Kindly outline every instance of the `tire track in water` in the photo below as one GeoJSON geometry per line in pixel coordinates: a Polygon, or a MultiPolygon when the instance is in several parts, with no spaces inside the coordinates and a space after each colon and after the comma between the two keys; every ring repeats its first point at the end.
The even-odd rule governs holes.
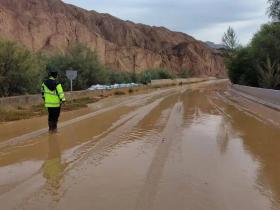
{"type": "Polygon", "coordinates": [[[174,143],[174,141],[178,140],[177,135],[181,136],[180,134],[182,127],[181,127],[183,122],[182,117],[182,112],[183,110],[181,102],[177,102],[172,109],[167,122],[166,126],[161,134],[162,142],[158,146],[153,159],[147,172],[146,178],[138,199],[135,209],[138,210],[149,210],[153,208],[153,204],[157,195],[158,188],[160,184],[161,178],[164,172],[164,168],[168,158],[171,148],[174,143]]]}
{"type": "MultiPolygon", "coordinates": [[[[61,129],[73,124],[92,118],[98,115],[115,109],[119,107],[128,105],[130,106],[134,106],[138,107],[145,104],[146,103],[162,96],[162,94],[166,94],[167,95],[173,92],[175,90],[169,89],[165,90],[164,90],[157,92],[138,96],[134,96],[123,101],[115,105],[102,109],[96,111],[76,118],[59,124],[59,129],[61,129]]],[[[12,138],[0,143],[0,150],[8,146],[14,146],[18,144],[21,144],[29,140],[43,135],[48,133],[48,128],[44,128],[36,131],[12,138]]]]}
{"type": "MultiPolygon", "coordinates": [[[[145,106],[140,108],[134,112],[129,114],[126,118],[128,119],[123,122],[118,124],[120,125],[111,130],[109,130],[103,134],[97,139],[81,148],[82,153],[80,153],[78,158],[69,163],[67,167],[64,172],[64,176],[70,172],[74,170],[78,172],[85,170],[89,165],[93,166],[99,163],[115,146],[128,140],[126,139],[128,138],[122,139],[119,137],[134,131],[132,130],[148,115],[168,96],[165,96],[145,106]],[[85,146],[87,148],[85,151],[85,146]]],[[[52,199],[53,192],[49,193],[46,190],[47,186],[43,186],[40,190],[30,196],[27,200],[27,206],[28,204],[30,199],[32,200],[31,202],[39,203],[47,201],[47,203],[52,203],[53,197],[52,199]],[[42,195],[44,197],[44,201],[38,201],[42,195]]],[[[65,184],[55,193],[58,197],[55,198],[56,201],[60,200],[62,195],[67,191],[68,187],[75,183],[75,177],[80,177],[79,173],[73,176],[73,175],[67,176],[68,178],[67,182],[69,182],[72,184],[65,184]]],[[[28,207],[25,208],[29,209],[28,207]]]]}

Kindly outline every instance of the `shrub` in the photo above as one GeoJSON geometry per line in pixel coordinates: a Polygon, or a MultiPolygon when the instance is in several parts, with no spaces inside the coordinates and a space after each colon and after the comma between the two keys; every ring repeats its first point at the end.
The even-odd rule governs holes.
{"type": "Polygon", "coordinates": [[[72,69],[78,71],[78,75],[77,79],[73,81],[73,87],[77,90],[87,89],[89,87],[94,84],[101,84],[108,83],[108,73],[103,65],[101,65],[98,59],[97,54],[85,45],[84,44],[76,43],[68,48],[65,53],[57,54],[49,59],[48,64],[59,70],[60,80],[64,86],[65,89],[68,90],[70,89],[70,83],[66,76],[66,70],[72,69]]]}
{"type": "Polygon", "coordinates": [[[38,79],[40,76],[40,69],[42,68],[42,64],[36,55],[30,52],[30,51],[14,42],[9,41],[5,41],[1,40],[0,43],[0,85],[1,83],[0,90],[0,96],[8,96],[24,94],[31,93],[37,93],[40,89],[40,83],[38,79]]]}
{"type": "Polygon", "coordinates": [[[178,76],[181,78],[189,78],[193,76],[193,71],[192,71],[188,69],[182,69],[182,70],[178,76]]]}
{"type": "Polygon", "coordinates": [[[133,73],[127,72],[117,72],[111,71],[109,74],[109,83],[112,84],[119,83],[117,84],[124,83],[132,83],[133,81],[133,73]]]}
{"type": "Polygon", "coordinates": [[[280,85],[280,63],[272,63],[269,57],[268,56],[266,63],[263,64],[258,66],[259,72],[259,83],[260,87],[267,88],[277,89],[280,85]]]}
{"type": "Polygon", "coordinates": [[[149,69],[141,73],[119,72],[110,71],[103,66],[99,61],[96,53],[84,44],[76,43],[70,46],[63,52],[58,53],[51,56],[47,56],[41,53],[33,53],[21,46],[13,42],[7,41],[0,41],[0,96],[8,96],[35,93],[39,93],[42,80],[48,75],[44,67],[49,66],[59,71],[59,80],[66,91],[70,89],[70,83],[66,75],[66,70],[78,70],[78,77],[73,82],[73,88],[76,90],[81,90],[86,89],[95,84],[131,83],[131,82],[147,84],[156,79],[171,79],[175,78],[175,75],[164,69],[149,69]]]}
{"type": "Polygon", "coordinates": [[[138,81],[139,82],[143,84],[148,84],[152,81],[150,80],[163,79],[174,79],[176,76],[168,71],[164,69],[149,69],[139,74],[138,81]]]}

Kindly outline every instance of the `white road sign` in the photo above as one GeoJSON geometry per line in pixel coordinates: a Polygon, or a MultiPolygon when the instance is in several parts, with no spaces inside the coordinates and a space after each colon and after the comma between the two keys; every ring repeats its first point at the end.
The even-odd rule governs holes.
{"type": "Polygon", "coordinates": [[[77,78],[77,71],[71,70],[67,70],[66,73],[67,78],[70,80],[71,90],[72,91],[73,91],[72,82],[74,80],[77,78]]]}
{"type": "Polygon", "coordinates": [[[77,71],[71,70],[67,70],[66,73],[67,78],[70,80],[75,80],[77,77],[77,71]]]}

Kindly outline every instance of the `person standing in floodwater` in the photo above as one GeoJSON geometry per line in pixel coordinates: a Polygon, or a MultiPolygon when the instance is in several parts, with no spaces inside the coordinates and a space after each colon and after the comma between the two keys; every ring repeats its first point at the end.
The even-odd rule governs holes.
{"type": "Polygon", "coordinates": [[[45,106],[48,110],[48,118],[49,132],[53,133],[58,131],[57,130],[57,125],[60,114],[61,109],[61,105],[66,101],[64,94],[64,92],[62,86],[57,80],[58,75],[58,71],[57,70],[53,68],[48,66],[47,68],[48,74],[48,79],[45,80],[42,84],[41,90],[43,101],[44,99],[45,106]]]}

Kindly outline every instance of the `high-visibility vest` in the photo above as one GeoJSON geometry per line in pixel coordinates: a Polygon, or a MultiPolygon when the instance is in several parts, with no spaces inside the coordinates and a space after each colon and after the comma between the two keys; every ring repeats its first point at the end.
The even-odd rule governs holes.
{"type": "MultiPolygon", "coordinates": [[[[53,91],[51,91],[43,82],[42,87],[42,94],[44,98],[45,103],[45,107],[60,107],[62,102],[66,101],[63,89],[61,84],[57,84],[56,89],[53,91]]],[[[56,80],[52,77],[51,77],[48,79],[54,80],[56,80]]]]}

